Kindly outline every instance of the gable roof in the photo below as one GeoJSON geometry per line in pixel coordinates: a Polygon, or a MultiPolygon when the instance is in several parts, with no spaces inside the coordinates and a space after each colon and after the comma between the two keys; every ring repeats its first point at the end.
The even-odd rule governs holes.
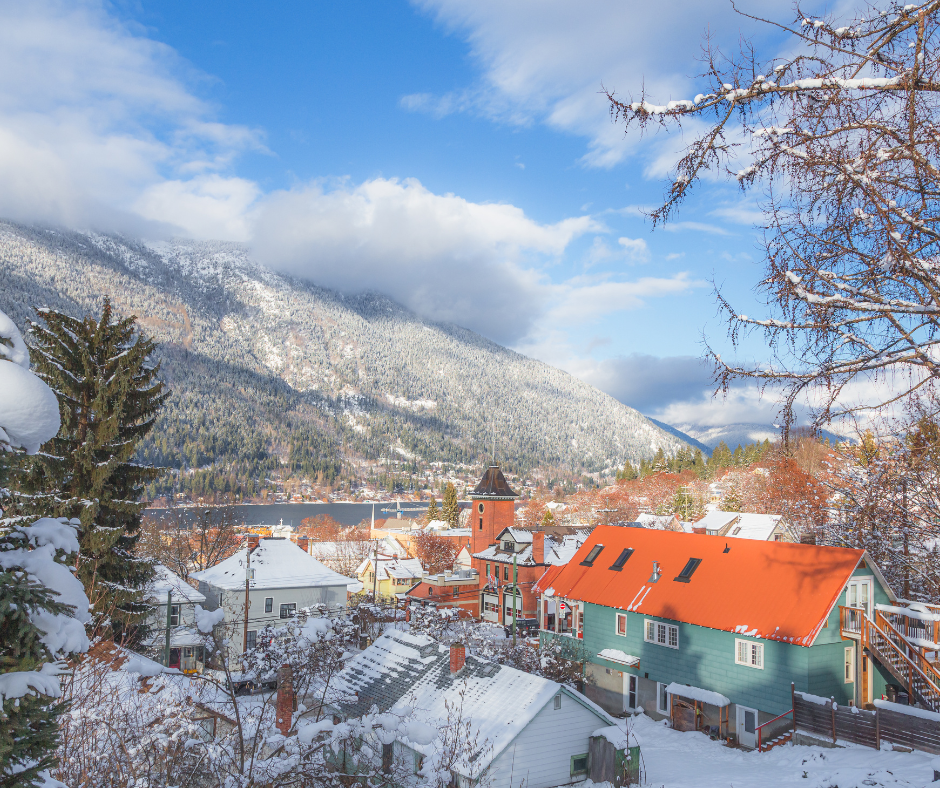
{"type": "Polygon", "coordinates": [[[737,512],[729,512],[716,509],[709,512],[701,519],[694,523],[694,527],[704,528],[708,531],[719,531],[727,526],[742,515],[737,512]]]}
{"type": "Polygon", "coordinates": [[[154,564],[154,575],[146,591],[146,599],[151,600],[158,604],[166,604],[167,592],[171,592],[171,602],[175,604],[183,602],[202,603],[206,601],[205,596],[168,568],[161,564],[154,564]]]}
{"type": "MultiPolygon", "coordinates": [[[[248,582],[251,589],[297,588],[345,586],[355,582],[355,578],[347,578],[329,569],[291,541],[281,538],[262,538],[250,556],[250,565],[255,577],[248,582]]],[[[193,578],[225,590],[244,589],[246,570],[246,547],[242,547],[234,555],[210,568],[192,574],[193,578]]]]}
{"type": "MultiPolygon", "coordinates": [[[[464,668],[458,674],[451,674],[449,648],[425,636],[394,630],[377,639],[371,646],[351,659],[337,677],[337,689],[346,697],[333,705],[348,717],[366,714],[375,704],[381,712],[410,707],[427,723],[445,725],[448,718],[447,705],[461,709],[462,719],[473,728],[468,740],[489,744],[483,752],[464,752],[455,767],[462,774],[473,777],[495,760],[548,702],[561,691],[591,710],[607,725],[614,721],[602,710],[586,698],[570,691],[553,681],[467,654],[464,668]]],[[[428,755],[432,746],[406,742],[413,749],[428,755]]]]}
{"type": "Polygon", "coordinates": [[[421,563],[417,558],[406,559],[384,556],[380,554],[376,563],[373,556],[366,557],[357,569],[357,575],[361,575],[367,568],[374,564],[378,565],[377,577],[380,581],[390,578],[401,579],[418,578],[422,576],[424,570],[421,563]]]}
{"type": "Polygon", "coordinates": [[[850,577],[867,553],[857,549],[741,539],[665,531],[598,526],[566,567],[551,581],[556,596],[752,636],[810,646],[850,577]],[[702,560],[687,583],[674,580],[692,557],[702,560]],[[634,551],[620,572],[608,569],[622,551],[631,547],[634,551]],[[604,546],[591,567],[580,564],[595,545],[604,546]],[[654,560],[660,563],[661,576],[657,582],[650,582],[654,560]]]}

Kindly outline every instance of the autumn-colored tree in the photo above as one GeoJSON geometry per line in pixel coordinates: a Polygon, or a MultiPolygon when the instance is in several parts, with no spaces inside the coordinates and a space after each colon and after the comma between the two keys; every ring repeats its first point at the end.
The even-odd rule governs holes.
{"type": "Polygon", "coordinates": [[[411,547],[414,557],[418,559],[426,570],[434,574],[453,569],[454,562],[463,545],[459,540],[443,536],[427,531],[421,531],[414,537],[411,547]]]}
{"type": "Polygon", "coordinates": [[[312,541],[335,541],[340,535],[343,530],[343,525],[328,514],[320,514],[305,518],[301,522],[297,532],[301,535],[309,537],[312,541]]]}

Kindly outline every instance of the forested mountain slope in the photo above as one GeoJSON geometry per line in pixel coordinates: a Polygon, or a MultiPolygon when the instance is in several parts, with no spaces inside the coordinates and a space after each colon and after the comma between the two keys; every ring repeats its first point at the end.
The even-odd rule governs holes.
{"type": "Polygon", "coordinates": [[[520,473],[537,466],[591,472],[652,456],[661,446],[668,455],[684,444],[630,408],[568,374],[504,348],[455,325],[427,322],[382,295],[347,296],[276,274],[253,262],[245,248],[234,244],[182,242],[147,245],[123,238],[0,223],[0,308],[21,325],[36,317],[35,307],[48,306],[79,315],[98,309],[107,294],[119,314],[136,314],[145,330],[159,342],[162,375],[173,391],[158,425],[142,450],[145,460],[177,469],[222,468],[244,480],[275,469],[297,476],[355,476],[357,460],[387,456],[428,461],[478,462],[487,455],[495,428],[499,436],[499,455],[520,473]]]}

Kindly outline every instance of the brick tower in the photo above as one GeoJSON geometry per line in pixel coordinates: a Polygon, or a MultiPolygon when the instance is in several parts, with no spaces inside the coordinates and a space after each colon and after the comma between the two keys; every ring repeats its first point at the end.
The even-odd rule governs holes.
{"type": "Polygon", "coordinates": [[[495,543],[497,535],[505,528],[515,526],[514,509],[514,501],[519,497],[509,486],[498,464],[493,464],[487,468],[481,480],[470,495],[472,506],[469,522],[472,529],[471,554],[475,554],[495,543]]]}

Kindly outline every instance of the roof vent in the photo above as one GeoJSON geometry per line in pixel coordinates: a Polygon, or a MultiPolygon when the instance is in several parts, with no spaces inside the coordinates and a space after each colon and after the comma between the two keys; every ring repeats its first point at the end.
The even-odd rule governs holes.
{"type": "Polygon", "coordinates": [[[653,561],[653,572],[648,582],[652,583],[656,583],[660,579],[661,575],[660,569],[660,565],[658,561],[653,561]]]}
{"type": "Polygon", "coordinates": [[[729,553],[730,552],[730,548],[727,542],[726,543],[724,550],[721,552],[725,553],[729,553]]]}

